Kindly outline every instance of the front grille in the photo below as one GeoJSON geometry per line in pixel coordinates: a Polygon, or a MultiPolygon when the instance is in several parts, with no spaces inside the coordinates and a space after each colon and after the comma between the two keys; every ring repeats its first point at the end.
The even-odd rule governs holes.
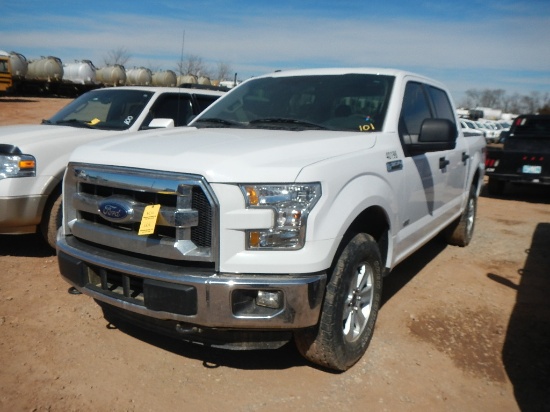
{"type": "Polygon", "coordinates": [[[71,206],[64,209],[67,223],[73,235],[79,239],[94,243],[100,247],[107,247],[133,254],[139,254],[174,260],[189,260],[211,262],[215,261],[216,245],[217,205],[213,193],[203,178],[199,176],[146,170],[70,164],[65,180],[65,200],[70,200],[71,206]],[[147,205],[160,205],[160,210],[153,234],[147,235],[138,235],[144,211],[147,205]]]}

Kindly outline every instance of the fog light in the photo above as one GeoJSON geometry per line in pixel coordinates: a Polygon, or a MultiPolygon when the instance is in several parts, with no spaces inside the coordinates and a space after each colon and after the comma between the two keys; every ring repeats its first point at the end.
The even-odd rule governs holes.
{"type": "Polygon", "coordinates": [[[256,305],[274,309],[279,309],[282,305],[282,299],[283,295],[281,291],[264,291],[260,290],[257,294],[256,301],[256,305]]]}

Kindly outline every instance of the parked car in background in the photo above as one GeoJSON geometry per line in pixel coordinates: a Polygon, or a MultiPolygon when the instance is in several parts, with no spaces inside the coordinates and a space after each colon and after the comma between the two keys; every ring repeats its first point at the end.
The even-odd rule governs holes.
{"type": "Polygon", "coordinates": [[[496,129],[491,123],[492,122],[482,119],[480,119],[474,122],[477,128],[485,132],[485,136],[487,143],[494,143],[498,141],[499,133],[496,129]]]}
{"type": "Polygon", "coordinates": [[[475,126],[474,122],[470,120],[466,119],[460,119],[460,125],[462,129],[463,133],[465,137],[477,136],[481,136],[484,138],[486,137],[486,133],[475,126]]]}
{"type": "Polygon", "coordinates": [[[103,138],[123,135],[129,132],[155,128],[185,126],[199,113],[225,93],[219,90],[167,87],[117,87],[99,89],[87,92],[70,103],[49,119],[43,121],[41,125],[21,125],[0,127],[0,234],[17,234],[34,233],[38,230],[42,233],[50,246],[54,248],[56,232],[61,224],[61,182],[70,153],[79,145],[103,138]]]}
{"type": "Polygon", "coordinates": [[[491,195],[501,195],[505,190],[507,183],[541,185],[550,185],[550,115],[521,115],[516,118],[511,128],[501,139],[502,144],[488,146],[486,154],[486,172],[488,176],[488,190],[491,195]]]}

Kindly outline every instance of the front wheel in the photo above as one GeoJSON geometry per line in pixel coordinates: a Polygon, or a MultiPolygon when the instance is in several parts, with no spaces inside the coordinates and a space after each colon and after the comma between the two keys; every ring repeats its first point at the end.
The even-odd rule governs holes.
{"type": "Polygon", "coordinates": [[[54,249],[56,248],[56,240],[57,232],[62,223],[62,197],[60,193],[52,197],[47,204],[40,225],[40,230],[44,238],[50,247],[54,249]]]}
{"type": "Polygon", "coordinates": [[[314,363],[336,370],[345,371],[355,364],[365,353],[372,337],[377,316],[381,301],[382,285],[382,261],[377,242],[369,235],[361,233],[354,236],[346,245],[339,256],[327,287],[326,294],[319,324],[315,327],[295,332],[295,341],[298,349],[303,356],[314,363]]]}

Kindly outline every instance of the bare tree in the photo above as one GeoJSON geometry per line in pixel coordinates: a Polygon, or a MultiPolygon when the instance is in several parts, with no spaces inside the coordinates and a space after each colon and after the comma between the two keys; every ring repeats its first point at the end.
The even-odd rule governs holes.
{"type": "Polygon", "coordinates": [[[131,59],[131,55],[125,47],[120,47],[115,49],[110,50],[107,54],[103,59],[104,60],[104,64],[108,66],[117,64],[124,66],[131,59]]]}
{"type": "Polygon", "coordinates": [[[481,94],[481,92],[475,89],[468,89],[465,93],[465,98],[461,105],[464,107],[473,108],[479,106],[480,106],[481,94]]]}
{"type": "Polygon", "coordinates": [[[491,108],[501,107],[503,98],[505,94],[505,91],[501,89],[492,90],[490,89],[486,89],[481,92],[480,106],[485,107],[493,107],[491,108]]]}
{"type": "Polygon", "coordinates": [[[489,107],[502,110],[508,113],[514,113],[518,114],[533,113],[539,112],[543,107],[550,107],[550,94],[546,93],[542,94],[536,90],[527,95],[520,95],[516,93],[508,97],[503,89],[488,89],[482,90],[470,89],[465,92],[465,97],[461,103],[462,107],[472,108],[479,107],[489,107]]]}
{"type": "Polygon", "coordinates": [[[530,93],[530,95],[526,95],[522,97],[521,102],[523,107],[523,113],[536,113],[541,106],[540,102],[541,98],[540,93],[535,91],[530,93]]]}
{"type": "Polygon", "coordinates": [[[219,61],[217,65],[216,78],[215,76],[216,79],[221,81],[225,80],[229,80],[232,75],[232,70],[231,66],[227,63],[219,61]]]}
{"type": "Polygon", "coordinates": [[[179,74],[184,75],[209,76],[209,71],[205,64],[200,56],[196,55],[188,55],[186,59],[182,59],[177,65],[177,69],[179,74]]]}

